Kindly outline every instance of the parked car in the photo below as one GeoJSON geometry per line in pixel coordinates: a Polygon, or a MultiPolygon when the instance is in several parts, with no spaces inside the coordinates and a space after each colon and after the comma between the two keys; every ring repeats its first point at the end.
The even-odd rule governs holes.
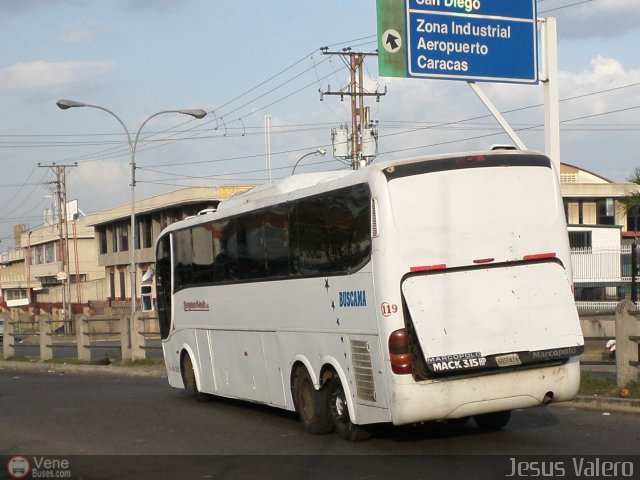
{"type": "Polygon", "coordinates": [[[3,320],[4,319],[0,318],[0,339],[3,339],[3,330],[4,332],[3,320]]]}

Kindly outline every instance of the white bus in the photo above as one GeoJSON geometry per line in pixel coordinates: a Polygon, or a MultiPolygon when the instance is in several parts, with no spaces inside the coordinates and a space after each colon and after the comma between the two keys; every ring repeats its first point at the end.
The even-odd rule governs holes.
{"type": "Polygon", "coordinates": [[[572,399],[577,392],[583,339],[573,298],[567,229],[557,173],[548,157],[532,152],[491,152],[417,158],[368,166],[360,170],[302,174],[260,187],[222,202],[219,208],[171,225],[162,232],[157,243],[157,302],[164,355],[170,386],[191,390],[200,401],[214,395],[257,402],[297,412],[306,431],[316,434],[337,430],[347,440],[363,439],[370,434],[370,425],[385,422],[397,425],[472,417],[481,428],[500,429],[509,421],[510,410],[572,399]]]}

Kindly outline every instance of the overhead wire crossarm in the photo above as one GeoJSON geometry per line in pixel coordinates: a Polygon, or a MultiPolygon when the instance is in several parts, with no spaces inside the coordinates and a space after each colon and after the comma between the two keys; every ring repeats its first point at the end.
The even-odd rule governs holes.
{"type": "Polygon", "coordinates": [[[345,48],[340,51],[332,51],[327,47],[323,47],[319,50],[325,55],[339,56],[349,70],[350,74],[350,81],[348,87],[336,92],[332,91],[325,92],[320,88],[320,98],[322,102],[324,95],[340,96],[341,100],[346,96],[350,97],[351,109],[351,152],[340,156],[344,158],[350,158],[354,170],[364,166],[366,162],[363,157],[364,126],[369,124],[369,109],[363,105],[365,97],[376,97],[377,101],[386,94],[386,86],[384,92],[365,93],[363,72],[364,60],[367,56],[377,56],[377,51],[368,53],[362,52],[353,52],[351,48],[345,48]]]}

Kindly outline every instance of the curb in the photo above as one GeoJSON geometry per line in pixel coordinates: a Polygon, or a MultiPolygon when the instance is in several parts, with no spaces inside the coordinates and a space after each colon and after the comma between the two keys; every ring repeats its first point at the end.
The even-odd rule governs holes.
{"type": "Polygon", "coordinates": [[[551,404],[556,407],[567,408],[576,408],[588,410],[596,410],[605,412],[630,413],[640,414],[640,399],[627,399],[611,397],[603,397],[578,395],[573,401],[551,404]]]}
{"type": "Polygon", "coordinates": [[[106,375],[134,377],[167,378],[164,365],[155,365],[140,367],[132,366],[100,365],[79,365],[59,363],[25,362],[8,361],[0,360],[0,371],[20,371],[55,374],[56,373],[64,373],[84,375],[106,375]]]}

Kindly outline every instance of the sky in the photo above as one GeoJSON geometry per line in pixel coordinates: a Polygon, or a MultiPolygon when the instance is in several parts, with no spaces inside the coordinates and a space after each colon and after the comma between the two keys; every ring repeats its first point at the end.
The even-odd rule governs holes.
{"type": "MultiPolygon", "coordinates": [[[[95,108],[57,109],[56,100],[70,99],[106,108],[120,119],[133,139],[142,126],[136,152],[136,199],[195,185],[254,184],[267,182],[265,116],[271,117],[271,178],[287,177],[297,160],[321,147],[330,151],[324,157],[308,155],[295,172],[349,168],[331,155],[331,129],[350,121],[350,103],[334,96],[321,99],[318,91],[336,91],[348,84],[348,72],[340,57],[321,54],[320,46],[371,53],[377,49],[375,0],[276,1],[153,0],[1,0],[0,9],[0,161],[0,252],[13,246],[13,225],[22,223],[33,229],[43,225],[44,211],[51,206],[55,177],[49,165],[71,165],[67,170],[67,199],[77,199],[80,210],[87,214],[130,202],[131,157],[124,129],[114,116],[95,108]],[[210,113],[200,120],[176,113],[164,113],[144,122],[158,111],[200,108],[210,113]]],[[[640,0],[537,0],[538,16],[557,18],[562,162],[573,164],[615,181],[625,181],[640,164],[637,148],[640,129],[640,0]]],[[[421,155],[483,149],[495,144],[512,143],[465,82],[379,77],[376,56],[368,56],[365,66],[365,86],[369,92],[385,92],[379,102],[367,100],[379,134],[379,161],[421,155]]],[[[545,151],[542,86],[482,83],[483,90],[532,150],[545,151]]]]}

